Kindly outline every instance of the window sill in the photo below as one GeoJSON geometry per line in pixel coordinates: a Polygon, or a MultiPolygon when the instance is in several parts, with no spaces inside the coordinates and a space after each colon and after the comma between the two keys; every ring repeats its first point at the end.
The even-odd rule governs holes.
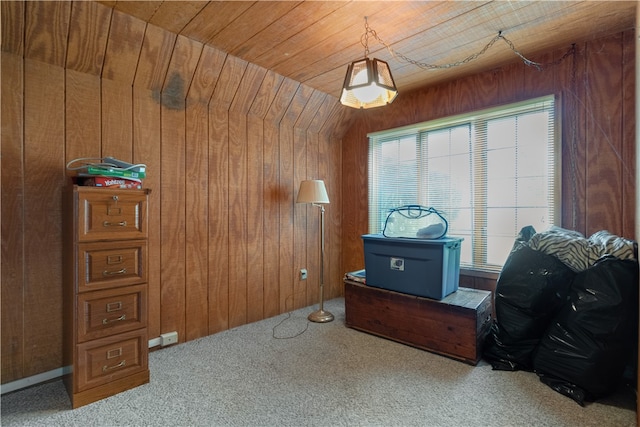
{"type": "Polygon", "coordinates": [[[497,280],[499,276],[499,272],[493,272],[478,270],[460,268],[460,275],[483,278],[488,279],[497,280]]]}

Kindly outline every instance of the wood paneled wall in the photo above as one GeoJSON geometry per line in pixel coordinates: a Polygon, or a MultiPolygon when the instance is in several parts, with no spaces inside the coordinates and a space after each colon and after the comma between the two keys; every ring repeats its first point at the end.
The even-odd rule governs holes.
{"type": "MultiPolygon", "coordinates": [[[[529,58],[544,65],[559,62],[540,71],[519,62],[486,72],[406,94],[401,93],[393,104],[383,109],[360,111],[356,115],[352,126],[343,137],[343,194],[349,195],[343,207],[343,266],[347,272],[364,266],[361,235],[368,232],[367,191],[368,132],[392,128],[549,94],[560,94],[562,101],[562,226],[589,235],[601,229],[635,240],[635,86],[636,82],[634,31],[630,30],[592,41],[576,44],[575,53],[560,61],[571,46],[560,47],[556,50],[529,58]]],[[[487,289],[492,280],[461,276],[461,285],[487,289]]]]}
{"type": "Polygon", "coordinates": [[[2,23],[2,144],[1,148],[2,290],[2,384],[62,367],[62,267],[61,190],[72,181],[64,166],[73,158],[110,156],[148,165],[148,177],[143,184],[151,190],[149,236],[149,338],[174,330],[183,342],[316,303],[319,280],[319,209],[294,203],[299,181],[309,178],[325,179],[332,204],[326,207],[325,279],[328,298],[341,295],[343,268],[341,264],[342,148],[340,137],[348,123],[347,111],[332,97],[194,41],[176,35],[95,2],[1,2],[2,23]],[[308,280],[299,281],[299,268],[308,268],[308,280]]]}

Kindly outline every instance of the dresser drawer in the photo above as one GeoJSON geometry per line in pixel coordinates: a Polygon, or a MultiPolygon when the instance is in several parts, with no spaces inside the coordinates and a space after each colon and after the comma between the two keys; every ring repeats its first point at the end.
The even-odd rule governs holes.
{"type": "Polygon", "coordinates": [[[99,189],[92,191],[85,188],[78,196],[78,221],[77,225],[78,241],[107,240],[145,238],[147,234],[146,222],[147,209],[146,194],[145,190],[115,190],[99,189]]]}
{"type": "Polygon", "coordinates": [[[78,244],[78,292],[84,292],[88,291],[143,283],[147,282],[147,240],[133,240],[131,241],[82,243],[78,244]]]}
{"type": "Polygon", "coordinates": [[[130,287],[83,293],[79,294],[77,307],[78,331],[77,341],[82,342],[145,327],[147,323],[147,285],[135,285],[130,287]]]}
{"type": "Polygon", "coordinates": [[[119,335],[77,345],[77,365],[74,371],[74,380],[78,392],[105,384],[148,369],[148,341],[145,328],[119,335]]]}

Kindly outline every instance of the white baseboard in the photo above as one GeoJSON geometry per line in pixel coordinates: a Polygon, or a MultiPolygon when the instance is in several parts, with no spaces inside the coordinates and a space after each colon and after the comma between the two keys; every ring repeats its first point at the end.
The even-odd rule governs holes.
{"type": "Polygon", "coordinates": [[[71,366],[64,366],[66,367],[59,368],[32,376],[4,384],[0,385],[1,394],[12,392],[24,388],[48,381],[61,377],[66,374],[71,372],[71,366]]]}
{"type": "MultiPolygon", "coordinates": [[[[0,385],[0,394],[4,394],[25,388],[61,377],[71,372],[71,366],[64,366],[66,367],[59,368],[32,376],[20,379],[15,381],[0,385]]],[[[150,348],[162,345],[161,344],[161,338],[157,337],[149,340],[148,347],[150,348]]]]}

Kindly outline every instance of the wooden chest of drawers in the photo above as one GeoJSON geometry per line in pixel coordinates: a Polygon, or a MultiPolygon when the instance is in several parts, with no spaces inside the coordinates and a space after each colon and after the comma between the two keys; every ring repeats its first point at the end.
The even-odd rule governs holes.
{"type": "Polygon", "coordinates": [[[74,186],[65,193],[65,228],[64,268],[65,272],[65,365],[71,365],[73,371],[65,377],[65,384],[71,398],[72,407],[76,408],[137,386],[149,382],[147,320],[147,216],[148,190],[110,189],[74,186]]]}
{"type": "Polygon", "coordinates": [[[492,310],[491,295],[489,291],[461,288],[441,300],[419,297],[373,287],[345,279],[345,313],[347,326],[356,329],[463,361],[474,365],[478,363],[481,357],[482,343],[489,329],[492,310]]]}

